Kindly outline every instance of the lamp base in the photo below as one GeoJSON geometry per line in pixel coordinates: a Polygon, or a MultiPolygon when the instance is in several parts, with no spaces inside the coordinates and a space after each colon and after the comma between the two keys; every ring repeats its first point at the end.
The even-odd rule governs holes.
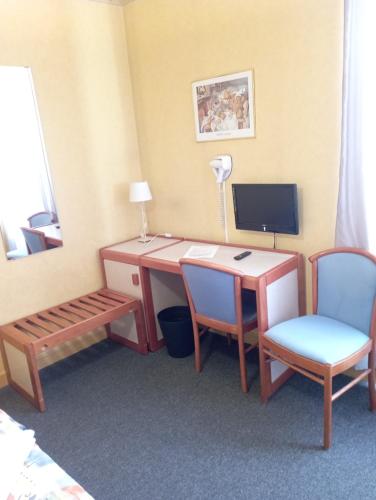
{"type": "Polygon", "coordinates": [[[142,237],[139,239],[137,241],[144,244],[150,242],[151,240],[152,239],[148,238],[145,236],[146,237],[142,237]]]}

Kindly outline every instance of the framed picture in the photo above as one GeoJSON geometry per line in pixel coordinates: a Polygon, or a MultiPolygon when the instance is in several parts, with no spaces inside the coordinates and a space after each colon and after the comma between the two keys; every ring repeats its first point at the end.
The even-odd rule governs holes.
{"type": "Polygon", "coordinates": [[[197,141],[207,141],[251,137],[255,137],[254,106],[254,92],[253,71],[247,71],[192,83],[192,88],[196,135],[197,141]]]}

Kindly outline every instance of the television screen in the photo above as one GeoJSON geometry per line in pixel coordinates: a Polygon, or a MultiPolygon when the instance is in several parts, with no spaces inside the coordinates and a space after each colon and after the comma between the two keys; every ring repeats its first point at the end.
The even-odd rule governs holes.
{"type": "Polygon", "coordinates": [[[238,229],[289,234],[298,234],[299,230],[297,192],[297,184],[232,184],[236,228],[238,229]]]}

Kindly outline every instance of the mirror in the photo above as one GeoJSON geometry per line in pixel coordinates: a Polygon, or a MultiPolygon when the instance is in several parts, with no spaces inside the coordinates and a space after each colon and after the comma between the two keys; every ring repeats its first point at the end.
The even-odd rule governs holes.
{"type": "Polygon", "coordinates": [[[0,228],[7,258],[13,260],[39,252],[62,246],[62,238],[45,148],[31,71],[28,67],[0,66],[0,135],[1,139],[0,154],[0,228]]]}

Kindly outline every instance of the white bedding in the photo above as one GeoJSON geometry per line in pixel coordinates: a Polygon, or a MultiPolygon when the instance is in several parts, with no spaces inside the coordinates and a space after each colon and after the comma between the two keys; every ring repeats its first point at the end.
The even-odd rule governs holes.
{"type": "Polygon", "coordinates": [[[7,499],[8,495],[16,481],[22,470],[25,462],[32,450],[35,444],[34,431],[30,430],[22,430],[9,419],[4,418],[3,414],[0,414],[0,500],[7,499]]]}
{"type": "Polygon", "coordinates": [[[26,429],[15,421],[0,409],[0,500],[73,500],[94,500],[91,496],[44,452],[38,446],[35,441],[34,431],[26,429]]]}

